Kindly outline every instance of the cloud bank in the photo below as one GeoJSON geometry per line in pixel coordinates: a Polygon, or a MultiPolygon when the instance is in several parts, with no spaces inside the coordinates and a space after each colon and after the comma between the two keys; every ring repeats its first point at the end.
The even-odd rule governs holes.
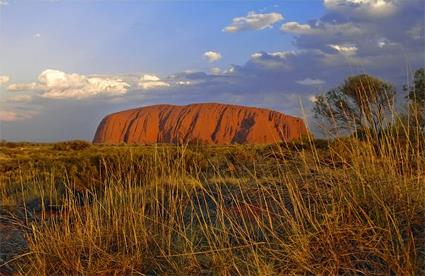
{"type": "Polygon", "coordinates": [[[87,76],[74,73],[67,73],[57,70],[47,69],[38,76],[38,82],[15,84],[10,84],[7,89],[10,91],[42,91],[41,97],[55,99],[82,99],[100,95],[121,95],[127,93],[128,89],[130,85],[119,78],[113,78],[94,76],[87,76]]]}

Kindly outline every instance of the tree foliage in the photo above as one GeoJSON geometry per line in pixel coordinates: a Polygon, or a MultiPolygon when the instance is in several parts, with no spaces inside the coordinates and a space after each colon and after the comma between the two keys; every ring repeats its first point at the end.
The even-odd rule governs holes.
{"type": "Polygon", "coordinates": [[[409,100],[408,107],[409,112],[408,112],[406,120],[409,126],[414,128],[418,126],[421,130],[425,130],[425,68],[421,68],[416,70],[413,77],[412,83],[404,86],[404,91],[407,93],[406,98],[409,100]]]}
{"type": "Polygon", "coordinates": [[[336,131],[343,130],[347,131],[371,129],[374,132],[380,132],[385,126],[387,120],[394,106],[395,94],[395,90],[393,86],[377,78],[364,74],[353,76],[346,79],[342,85],[331,90],[324,94],[317,97],[313,111],[316,118],[324,119],[331,126],[331,130],[336,131]]]}
{"type": "Polygon", "coordinates": [[[407,97],[411,102],[423,107],[425,106],[425,68],[421,68],[417,70],[416,71],[413,78],[413,83],[404,87],[404,90],[408,93],[407,97]]]}

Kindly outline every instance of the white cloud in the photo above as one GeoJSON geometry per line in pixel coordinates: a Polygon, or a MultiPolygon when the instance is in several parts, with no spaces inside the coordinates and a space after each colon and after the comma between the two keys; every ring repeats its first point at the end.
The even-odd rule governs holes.
{"type": "Polygon", "coordinates": [[[324,65],[340,66],[344,64],[368,66],[375,69],[379,67],[382,71],[391,72],[390,63],[395,65],[395,60],[402,56],[401,51],[407,53],[409,60],[423,60],[423,39],[423,15],[424,9],[423,0],[387,0],[383,1],[363,0],[329,0],[325,2],[327,10],[324,15],[319,18],[310,20],[306,23],[289,22],[282,25],[281,31],[296,34],[294,44],[298,49],[311,50],[320,50],[317,61],[322,61],[324,65]]]}
{"type": "Polygon", "coordinates": [[[288,22],[282,25],[280,31],[285,32],[292,33],[302,35],[339,35],[337,34],[351,35],[360,34],[364,32],[360,27],[356,26],[352,23],[339,23],[341,24],[333,23],[325,23],[318,21],[315,25],[303,24],[296,22],[288,22]]]}
{"type": "Polygon", "coordinates": [[[210,62],[214,62],[219,60],[223,57],[222,56],[219,52],[212,51],[208,51],[203,54],[204,58],[205,58],[210,62]]]}
{"type": "Polygon", "coordinates": [[[0,75],[0,86],[1,86],[9,82],[10,81],[10,77],[5,75],[0,75]]]}
{"type": "Polygon", "coordinates": [[[154,75],[146,74],[141,77],[139,82],[138,85],[145,90],[157,89],[160,88],[168,87],[171,85],[168,83],[163,81],[162,82],[160,78],[154,75]]]}
{"type": "Polygon", "coordinates": [[[293,51],[279,51],[275,52],[260,52],[254,53],[251,55],[251,59],[250,61],[255,64],[272,69],[280,68],[281,69],[289,69],[290,65],[285,62],[285,61],[288,57],[297,55],[297,52],[293,51]]]}
{"type": "Polygon", "coordinates": [[[318,79],[307,78],[305,79],[296,81],[296,83],[307,86],[313,86],[322,85],[326,82],[325,81],[318,79]]]}
{"type": "Polygon", "coordinates": [[[284,24],[283,24],[281,28],[281,31],[289,32],[299,34],[306,34],[310,33],[312,28],[311,27],[309,24],[301,24],[297,22],[288,22],[284,24]]]}
{"type": "Polygon", "coordinates": [[[160,78],[154,75],[146,74],[141,77],[140,81],[144,82],[155,81],[160,81],[160,78]]]}
{"type": "Polygon", "coordinates": [[[233,64],[230,68],[223,71],[223,74],[233,74],[236,70],[234,65],[233,64]]]}
{"type": "Polygon", "coordinates": [[[296,52],[294,51],[278,51],[276,52],[268,52],[270,53],[262,52],[257,52],[252,54],[251,57],[253,59],[258,59],[269,56],[269,57],[273,57],[283,59],[287,58],[287,57],[292,55],[296,55],[296,52]]]}
{"type": "Polygon", "coordinates": [[[235,32],[249,30],[262,30],[268,28],[272,28],[274,24],[282,20],[283,20],[283,16],[279,13],[257,13],[253,11],[248,13],[246,17],[237,17],[233,19],[231,24],[223,29],[223,31],[228,32],[235,32]]]}
{"type": "Polygon", "coordinates": [[[34,34],[33,35],[33,39],[36,39],[41,38],[41,34],[40,33],[36,33],[34,34]]]}
{"type": "Polygon", "coordinates": [[[157,89],[160,88],[168,87],[171,85],[165,82],[160,81],[158,82],[140,82],[139,85],[141,87],[145,90],[157,89]]]}
{"type": "Polygon", "coordinates": [[[0,6],[4,6],[8,5],[8,1],[6,0],[0,0],[0,6]]]}
{"type": "Polygon", "coordinates": [[[18,112],[7,110],[0,110],[0,121],[7,122],[18,121],[27,119],[31,118],[38,113],[36,112],[30,111],[22,112],[18,112]]]}
{"type": "Polygon", "coordinates": [[[73,73],[69,74],[58,70],[47,69],[40,74],[38,78],[38,82],[18,84],[12,84],[8,86],[8,91],[16,91],[35,90],[42,91],[41,97],[59,99],[81,99],[99,95],[122,95],[128,92],[130,85],[119,78],[114,78],[94,76],[92,77],[73,73]]]}
{"type": "Polygon", "coordinates": [[[263,55],[263,53],[257,52],[255,54],[254,52],[251,56],[252,59],[257,59],[262,57],[263,55]]]}
{"type": "Polygon", "coordinates": [[[280,51],[276,52],[272,52],[267,54],[273,57],[277,57],[283,59],[288,57],[289,56],[294,55],[297,53],[293,51],[280,51]]]}
{"type": "Polygon", "coordinates": [[[384,48],[387,44],[387,41],[384,39],[382,39],[377,42],[377,46],[380,48],[384,48]]]}
{"type": "Polygon", "coordinates": [[[13,83],[7,86],[7,90],[10,91],[30,91],[43,90],[44,88],[44,86],[38,83],[34,82],[30,83],[13,83]]]}
{"type": "Polygon", "coordinates": [[[177,81],[176,83],[179,85],[190,85],[193,83],[190,81],[177,81]]]}
{"type": "Polygon", "coordinates": [[[340,44],[342,45],[336,44],[329,44],[328,46],[343,54],[350,55],[355,55],[358,49],[357,47],[351,44],[340,44]]]}
{"type": "Polygon", "coordinates": [[[325,7],[332,10],[346,14],[350,14],[356,16],[360,16],[379,17],[388,16],[392,14],[396,11],[398,6],[401,1],[408,1],[406,0],[324,0],[325,7]]]}

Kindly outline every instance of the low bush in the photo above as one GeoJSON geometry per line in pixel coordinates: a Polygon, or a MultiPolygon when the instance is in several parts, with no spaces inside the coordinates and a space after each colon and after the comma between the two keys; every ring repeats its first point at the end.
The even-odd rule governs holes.
{"type": "Polygon", "coordinates": [[[83,150],[87,149],[91,147],[91,143],[81,140],[75,140],[73,141],[60,142],[55,144],[54,144],[52,149],[58,151],[83,150]]]}

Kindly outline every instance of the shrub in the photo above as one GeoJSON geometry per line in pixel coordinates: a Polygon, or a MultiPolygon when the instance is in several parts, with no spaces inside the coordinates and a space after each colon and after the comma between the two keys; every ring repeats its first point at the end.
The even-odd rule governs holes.
{"type": "Polygon", "coordinates": [[[53,149],[54,150],[61,151],[80,150],[84,150],[90,148],[92,144],[86,141],[80,140],[73,140],[75,141],[70,141],[62,142],[54,144],[53,149]]]}

